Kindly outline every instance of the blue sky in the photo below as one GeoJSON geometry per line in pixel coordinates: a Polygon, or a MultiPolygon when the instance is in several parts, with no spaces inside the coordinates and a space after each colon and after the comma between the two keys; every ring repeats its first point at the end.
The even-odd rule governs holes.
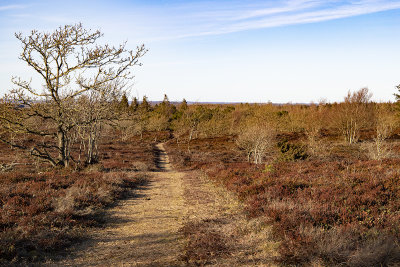
{"type": "Polygon", "coordinates": [[[351,1],[327,0],[227,1],[139,0],[79,0],[64,1],[34,0],[0,0],[0,93],[4,93],[13,86],[10,81],[12,76],[19,76],[29,80],[32,76],[34,85],[40,86],[40,82],[24,63],[17,59],[21,48],[14,36],[15,32],[29,33],[32,29],[50,31],[61,25],[82,22],[85,27],[100,30],[104,33],[103,42],[118,44],[126,40],[131,49],[144,42],[149,51],[142,60],[143,66],[134,70],[136,78],[131,90],[131,96],[147,96],[152,100],[162,99],[165,92],[171,100],[210,101],[258,102],[310,102],[325,99],[330,102],[341,101],[348,90],[356,90],[366,86],[373,92],[375,101],[394,101],[395,85],[400,84],[400,1],[372,0],[355,0],[351,1]]]}

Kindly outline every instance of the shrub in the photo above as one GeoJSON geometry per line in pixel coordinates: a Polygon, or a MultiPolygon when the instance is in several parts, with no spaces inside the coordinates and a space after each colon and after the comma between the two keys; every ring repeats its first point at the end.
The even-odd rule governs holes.
{"type": "Polygon", "coordinates": [[[284,161],[288,161],[303,160],[307,158],[308,156],[307,151],[307,147],[304,145],[292,143],[290,143],[286,140],[281,140],[283,141],[279,141],[277,145],[280,152],[280,159],[284,161]]]}
{"type": "Polygon", "coordinates": [[[223,234],[216,230],[212,228],[212,221],[206,219],[202,221],[198,222],[190,222],[180,229],[181,232],[188,240],[184,248],[184,253],[181,258],[188,263],[203,266],[209,263],[216,257],[225,255],[229,255],[230,247],[227,238],[223,234]]]}
{"type": "MultiPolygon", "coordinates": [[[[400,264],[399,252],[400,236],[400,216],[397,212],[400,208],[400,159],[395,158],[372,161],[362,157],[358,145],[336,145],[328,158],[308,158],[308,160],[296,160],[306,158],[307,152],[294,142],[300,138],[292,137],[289,142],[282,142],[283,154],[291,155],[288,161],[279,161],[264,166],[247,163],[245,158],[229,154],[231,143],[222,139],[213,141],[197,139],[192,149],[189,164],[199,166],[209,177],[237,194],[244,203],[249,217],[265,217],[273,226],[274,237],[280,242],[280,256],[276,260],[281,265],[307,266],[316,263],[326,266],[396,266],[400,264]],[[225,160],[223,154],[232,155],[230,161],[225,160]]],[[[174,160],[182,159],[184,155],[172,151],[174,160]]],[[[173,148],[179,151],[177,145],[173,148]]]]}
{"type": "Polygon", "coordinates": [[[273,146],[273,141],[275,137],[275,131],[270,126],[266,125],[263,126],[259,125],[255,125],[244,130],[238,137],[236,141],[237,146],[246,152],[248,161],[252,160],[253,163],[257,164],[262,163],[266,154],[270,151],[273,146]]]}
{"type": "Polygon", "coordinates": [[[85,227],[97,225],[101,222],[101,218],[96,216],[105,207],[113,203],[116,199],[124,197],[130,190],[138,185],[144,183],[146,178],[142,175],[130,176],[124,173],[76,172],[68,172],[63,169],[58,171],[53,171],[39,174],[22,172],[0,173],[0,263],[12,260],[16,261],[23,260],[38,260],[42,257],[48,256],[50,252],[63,248],[72,244],[78,237],[82,237],[85,227]]]}

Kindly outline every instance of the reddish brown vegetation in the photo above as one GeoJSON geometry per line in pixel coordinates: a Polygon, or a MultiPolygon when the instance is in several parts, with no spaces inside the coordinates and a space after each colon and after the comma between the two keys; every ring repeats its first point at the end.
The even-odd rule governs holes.
{"type": "MultiPolygon", "coordinates": [[[[400,207],[400,159],[393,159],[381,161],[362,160],[355,158],[351,159],[352,152],[343,148],[324,159],[312,158],[300,161],[276,161],[264,166],[240,162],[237,152],[231,151],[231,142],[229,138],[196,140],[199,146],[192,146],[190,158],[212,179],[224,184],[227,188],[237,193],[246,204],[249,217],[262,216],[268,217],[273,225],[276,237],[281,241],[279,262],[290,264],[308,264],[313,261],[321,261],[328,265],[345,264],[349,266],[384,266],[400,262],[400,215],[398,211],[400,207]],[[225,155],[236,155],[227,161],[225,155]],[[207,147],[219,147],[215,152],[207,147]]],[[[187,153],[183,150],[172,157],[177,167],[187,167],[191,164],[183,164],[184,160],[176,158],[187,153]]]]}
{"type": "Polygon", "coordinates": [[[184,261],[191,265],[203,266],[211,262],[211,260],[218,256],[226,256],[230,254],[231,249],[229,246],[227,238],[221,233],[214,229],[213,228],[213,221],[208,220],[204,220],[196,223],[189,223],[184,226],[181,231],[187,240],[184,250],[184,255],[181,257],[184,261]]]}
{"type": "MultiPolygon", "coordinates": [[[[33,223],[39,225],[35,231],[40,231],[41,221],[51,233],[52,224],[46,222],[54,214],[65,214],[64,225],[56,224],[55,232],[71,236],[75,225],[89,225],[96,220],[86,215],[110,202],[118,196],[118,190],[114,191],[114,183],[98,172],[151,170],[156,168],[154,143],[176,137],[168,142],[166,149],[175,168],[183,170],[201,169],[211,178],[235,192],[247,205],[249,217],[263,216],[269,218],[274,227],[276,238],[281,241],[279,262],[286,264],[308,265],[312,262],[321,262],[327,265],[372,266],[386,266],[400,261],[399,237],[399,190],[400,159],[392,157],[400,152],[396,124],[394,104],[363,103],[366,112],[356,118],[350,108],[359,107],[345,103],[316,105],[258,105],[242,104],[233,106],[211,105],[196,105],[175,109],[167,100],[154,107],[146,106],[134,108],[125,114],[128,121],[117,130],[110,127],[100,142],[98,164],[87,167],[82,161],[73,166],[82,172],[52,171],[44,165],[23,157],[15,158],[21,169],[18,177],[36,177],[27,179],[5,177],[5,194],[2,207],[22,207],[15,215],[4,217],[17,218],[22,221],[3,224],[4,233],[20,231],[29,225],[29,218],[46,214],[43,219],[33,223]],[[257,154],[254,149],[238,145],[238,140],[245,133],[255,131],[244,141],[252,143],[257,136],[257,125],[270,133],[256,162],[266,164],[254,165],[247,162],[251,155],[257,154]],[[40,200],[39,193],[30,193],[37,185],[45,192],[47,187],[56,189],[48,191],[49,199],[54,196],[58,201],[40,200]],[[361,122],[351,129],[346,128],[354,118],[361,122]],[[37,201],[47,203],[43,208],[29,208],[26,212],[23,207],[40,206],[37,201]],[[73,217],[67,217],[70,209],[74,210],[73,217]],[[50,186],[56,181],[64,186],[50,186]],[[44,173],[35,176],[33,170],[44,173]],[[346,134],[351,132],[351,143],[346,134]],[[29,186],[19,186],[31,181],[29,186]],[[62,178],[51,178],[58,175],[62,178]]],[[[208,261],[208,255],[224,249],[211,246],[221,241],[217,233],[202,230],[199,224],[199,232],[188,230],[187,261],[202,264],[208,261]]],[[[14,162],[15,152],[6,147],[0,161],[9,164],[14,162]]],[[[40,247],[40,239],[34,240],[35,249],[26,251],[46,250],[46,246],[40,247]]],[[[3,253],[6,257],[13,257],[15,245],[3,253]]],[[[30,232],[25,239],[40,236],[39,232],[30,232]]],[[[117,187],[125,187],[124,180],[118,180],[117,187]]],[[[18,138],[19,143],[35,141],[18,138]]]]}
{"type": "Polygon", "coordinates": [[[134,137],[126,141],[121,141],[114,132],[108,137],[107,141],[102,144],[101,163],[81,170],[61,169],[52,169],[43,165],[36,165],[31,158],[18,155],[16,150],[13,150],[1,143],[2,152],[1,157],[3,164],[19,163],[9,171],[0,173],[0,264],[14,261],[39,260],[48,257],[50,252],[64,248],[72,244],[84,236],[88,227],[99,226],[102,222],[101,214],[104,207],[111,205],[117,200],[127,195],[131,190],[146,181],[144,174],[122,172],[129,170],[147,170],[155,167],[152,144],[156,138],[162,138],[166,133],[147,134],[144,140],[134,137]]]}
{"type": "Polygon", "coordinates": [[[145,171],[153,169],[156,167],[154,163],[154,152],[153,154],[154,145],[158,140],[164,138],[165,133],[146,133],[143,137],[142,141],[139,136],[134,136],[126,140],[121,140],[116,133],[104,140],[101,145],[100,151],[100,162],[103,166],[105,170],[145,171]]]}
{"type": "Polygon", "coordinates": [[[174,163],[174,167],[184,170],[198,169],[210,163],[218,163],[222,162],[225,163],[246,161],[245,156],[241,155],[235,144],[234,136],[226,136],[222,137],[195,139],[191,141],[190,152],[187,149],[186,144],[178,144],[173,140],[169,141],[166,149],[172,162],[174,163]]]}
{"type": "Polygon", "coordinates": [[[1,209],[0,213],[1,241],[0,258],[10,260],[18,257],[35,258],[43,253],[62,248],[70,244],[71,240],[78,236],[78,229],[87,226],[98,225],[100,217],[95,217],[102,208],[111,204],[117,199],[122,197],[127,193],[129,188],[133,188],[144,181],[144,177],[129,175],[122,173],[73,172],[69,173],[57,171],[53,171],[39,174],[14,172],[0,174],[0,181],[1,185],[0,196],[1,209]]]}

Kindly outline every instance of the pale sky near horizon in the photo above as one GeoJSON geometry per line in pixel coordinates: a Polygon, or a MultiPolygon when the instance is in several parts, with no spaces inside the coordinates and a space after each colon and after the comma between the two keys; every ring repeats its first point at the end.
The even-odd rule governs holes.
{"type": "Polygon", "coordinates": [[[98,0],[63,1],[37,0],[0,0],[0,95],[12,87],[11,76],[19,76],[27,80],[36,76],[18,57],[21,47],[14,35],[15,31],[28,34],[30,30],[51,31],[62,25],[82,22],[85,28],[99,29],[105,34],[101,41],[116,45],[126,40],[128,48],[133,49],[143,43],[150,50],[142,59],[143,66],[134,69],[135,83],[131,90],[131,97],[136,96],[140,98],[145,94],[151,100],[161,100],[165,92],[170,99],[179,101],[185,98],[189,101],[242,102],[306,103],[325,99],[329,102],[342,101],[348,90],[356,90],[367,86],[373,94],[374,101],[394,101],[395,86],[400,83],[400,0],[324,0],[240,0],[207,0],[116,0],[112,1],[98,0]]]}

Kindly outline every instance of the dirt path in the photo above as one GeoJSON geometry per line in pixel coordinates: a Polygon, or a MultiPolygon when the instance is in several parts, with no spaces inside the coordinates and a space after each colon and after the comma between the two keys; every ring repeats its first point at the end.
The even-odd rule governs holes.
{"type": "MultiPolygon", "coordinates": [[[[187,248],[188,238],[197,237],[197,226],[189,230],[189,237],[184,235],[181,230],[183,226],[198,223],[201,227],[210,229],[202,232],[200,238],[207,239],[209,230],[228,237],[233,246],[229,247],[230,251],[221,257],[207,259],[207,262],[199,261],[207,265],[222,266],[264,266],[263,261],[259,259],[260,252],[264,253],[265,249],[258,246],[258,241],[265,242],[269,234],[263,230],[254,238],[253,233],[254,225],[249,225],[244,217],[240,206],[233,196],[224,191],[217,188],[205,180],[200,178],[199,173],[186,173],[173,171],[167,155],[162,144],[158,144],[155,149],[156,161],[159,171],[148,173],[150,181],[148,185],[138,188],[134,197],[119,202],[117,206],[108,210],[105,215],[106,223],[105,227],[92,232],[89,239],[71,250],[67,258],[47,265],[54,266],[191,266],[199,263],[196,258],[184,261],[183,256],[192,257],[187,248]],[[238,231],[240,238],[230,236],[238,236],[238,231]]],[[[207,243],[198,246],[214,246],[207,243]]],[[[255,227],[259,227],[257,222],[255,227]]],[[[196,255],[197,251],[192,252],[196,255]]]]}
{"type": "Polygon", "coordinates": [[[164,145],[163,143],[160,143],[155,146],[156,160],[156,164],[158,168],[162,171],[171,171],[172,169],[172,167],[170,163],[168,155],[165,150],[164,145]]]}
{"type": "Polygon", "coordinates": [[[62,266],[182,266],[178,259],[182,249],[182,239],[178,231],[182,226],[186,213],[182,181],[183,173],[171,171],[171,166],[162,144],[156,145],[160,152],[158,162],[159,172],[150,173],[150,183],[138,190],[139,194],[132,198],[122,201],[115,207],[106,212],[107,223],[105,228],[97,230],[91,234],[90,240],[78,246],[67,259],[53,265],[62,266]]]}

